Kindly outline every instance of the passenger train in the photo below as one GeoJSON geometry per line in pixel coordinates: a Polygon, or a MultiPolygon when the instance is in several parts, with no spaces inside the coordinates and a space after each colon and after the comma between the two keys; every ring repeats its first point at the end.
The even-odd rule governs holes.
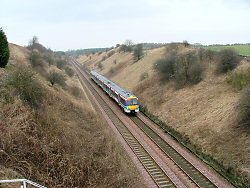
{"type": "Polygon", "coordinates": [[[112,98],[116,101],[126,113],[135,113],[139,112],[139,108],[140,104],[138,98],[130,92],[127,91],[123,89],[105,77],[101,75],[94,71],[91,71],[90,74],[92,79],[112,98]]]}

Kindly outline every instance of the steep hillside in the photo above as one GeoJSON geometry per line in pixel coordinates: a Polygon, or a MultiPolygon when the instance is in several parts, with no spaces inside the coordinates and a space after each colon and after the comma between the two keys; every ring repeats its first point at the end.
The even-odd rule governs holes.
{"type": "Polygon", "coordinates": [[[27,49],[23,47],[13,44],[9,43],[10,52],[10,56],[9,63],[12,64],[25,64],[27,65],[30,53],[31,52],[27,49]]]}
{"type": "MultiPolygon", "coordinates": [[[[233,169],[246,178],[250,183],[250,146],[249,148],[250,135],[247,130],[239,126],[237,120],[237,109],[238,103],[241,93],[230,86],[225,75],[215,75],[216,62],[206,60],[202,61],[202,66],[205,70],[203,74],[203,80],[197,84],[184,87],[180,89],[176,89],[173,82],[162,82],[158,72],[153,69],[157,59],[163,58],[171,53],[171,49],[165,47],[146,51],[144,58],[134,64],[131,53],[119,53],[117,49],[115,54],[103,61],[95,54],[87,58],[86,56],[79,57],[79,61],[91,69],[95,69],[123,87],[135,93],[140,98],[142,105],[146,106],[149,112],[165,122],[171,127],[181,133],[202,150],[205,154],[210,155],[222,164],[229,172],[233,169]],[[102,66],[98,66],[101,62],[102,66]]],[[[179,54],[191,51],[198,53],[197,49],[189,47],[178,47],[179,54]]],[[[246,69],[250,63],[244,59],[238,69],[246,69]]],[[[103,57],[108,54],[102,54],[103,57]]]]}
{"type": "Polygon", "coordinates": [[[5,69],[0,69],[0,179],[27,178],[50,187],[143,187],[139,175],[131,162],[112,134],[110,130],[103,120],[98,114],[91,104],[86,93],[80,83],[76,75],[70,71],[71,65],[67,63],[62,64],[68,61],[66,57],[58,57],[52,52],[47,50],[43,47],[43,51],[36,49],[29,49],[12,44],[10,44],[11,57],[9,66],[5,69]],[[35,55],[32,59],[31,54],[35,55]]]}

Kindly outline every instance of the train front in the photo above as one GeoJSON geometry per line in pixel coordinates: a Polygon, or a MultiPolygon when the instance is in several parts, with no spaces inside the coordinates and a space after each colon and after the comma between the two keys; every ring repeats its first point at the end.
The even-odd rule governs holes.
{"type": "Polygon", "coordinates": [[[127,107],[127,109],[125,111],[128,113],[135,113],[139,112],[139,105],[140,105],[137,97],[135,96],[131,96],[129,97],[128,97],[126,101],[127,107]]]}

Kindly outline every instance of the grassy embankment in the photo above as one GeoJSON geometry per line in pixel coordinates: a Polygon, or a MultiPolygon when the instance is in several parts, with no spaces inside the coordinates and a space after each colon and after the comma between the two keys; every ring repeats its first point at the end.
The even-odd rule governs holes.
{"type": "Polygon", "coordinates": [[[49,187],[143,187],[140,179],[133,165],[115,139],[107,126],[93,108],[82,91],[81,86],[76,76],[69,71],[71,67],[67,62],[66,57],[60,57],[38,44],[31,48],[27,49],[12,45],[11,48],[11,54],[10,65],[5,69],[0,70],[1,83],[0,81],[0,105],[0,179],[26,178],[38,182],[49,187]]]}
{"type": "MultiPolygon", "coordinates": [[[[246,85],[247,76],[231,76],[232,72],[227,70],[235,69],[247,69],[249,60],[244,58],[239,65],[233,63],[227,68],[228,63],[222,63],[218,72],[217,60],[227,57],[227,52],[219,53],[184,46],[170,44],[166,49],[162,48],[147,51],[143,59],[135,63],[132,59],[132,53],[125,53],[115,49],[116,52],[110,57],[104,58],[108,53],[94,54],[87,56],[82,56],[78,59],[91,69],[96,69],[126,89],[133,90],[147,109],[148,113],[151,114],[153,119],[161,124],[165,123],[169,128],[164,129],[172,130],[173,134],[191,150],[198,155],[205,161],[239,187],[246,187],[249,183],[250,179],[249,168],[249,134],[246,126],[239,125],[237,121],[239,105],[241,98],[241,92],[235,90],[229,83],[242,87],[246,85]],[[165,75],[163,83],[160,71],[165,75]],[[176,66],[171,66],[172,61],[176,66]],[[163,67],[159,66],[163,62],[163,67]],[[237,85],[240,81],[241,85],[237,85]]],[[[229,59],[238,59],[236,54],[232,53],[229,59]]]]}

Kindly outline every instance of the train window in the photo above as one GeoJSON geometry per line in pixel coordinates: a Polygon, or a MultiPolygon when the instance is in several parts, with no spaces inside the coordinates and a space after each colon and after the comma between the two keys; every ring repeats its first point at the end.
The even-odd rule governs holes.
{"type": "Polygon", "coordinates": [[[120,101],[125,107],[126,105],[126,101],[122,98],[120,96],[120,101]]]}
{"type": "Polygon", "coordinates": [[[128,99],[127,104],[129,105],[127,106],[137,105],[138,103],[137,99],[135,98],[131,98],[133,99],[128,99]]]}
{"type": "Polygon", "coordinates": [[[112,89],[111,92],[111,96],[112,94],[115,98],[116,94],[112,89]]]}

